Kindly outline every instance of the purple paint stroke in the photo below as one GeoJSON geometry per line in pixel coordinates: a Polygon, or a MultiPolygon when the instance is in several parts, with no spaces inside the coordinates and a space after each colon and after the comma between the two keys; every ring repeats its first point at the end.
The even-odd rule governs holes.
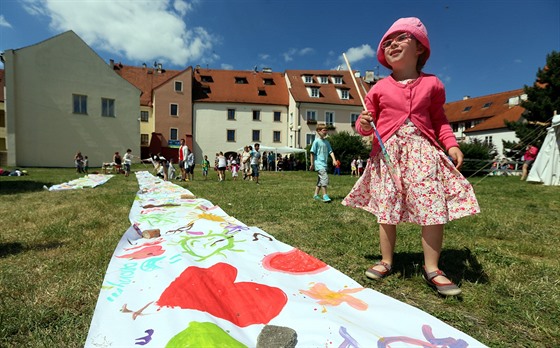
{"type": "Polygon", "coordinates": [[[135,342],[136,345],[145,345],[149,343],[152,339],[152,334],[153,336],[154,330],[152,329],[145,330],[145,332],[146,334],[147,332],[147,336],[136,338],[137,341],[139,341],[139,342],[135,342]],[[141,340],[143,341],[140,341],[141,340]]]}
{"type": "Polygon", "coordinates": [[[339,330],[339,334],[344,338],[344,340],[339,346],[339,348],[359,348],[359,345],[357,341],[348,333],[346,328],[342,326],[341,326],[339,330]]]}

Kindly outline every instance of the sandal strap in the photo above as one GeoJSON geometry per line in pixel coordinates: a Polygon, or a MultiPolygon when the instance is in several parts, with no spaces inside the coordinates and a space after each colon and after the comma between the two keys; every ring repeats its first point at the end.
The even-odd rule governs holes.
{"type": "Polygon", "coordinates": [[[392,265],[389,264],[383,261],[380,261],[376,263],[373,267],[378,266],[378,265],[382,266],[387,270],[385,271],[390,272],[392,268],[392,265]]]}
{"type": "Polygon", "coordinates": [[[432,281],[434,277],[441,276],[447,277],[447,276],[442,270],[438,269],[434,271],[433,272],[429,272],[429,274],[425,269],[425,272],[427,280],[432,281]]]}

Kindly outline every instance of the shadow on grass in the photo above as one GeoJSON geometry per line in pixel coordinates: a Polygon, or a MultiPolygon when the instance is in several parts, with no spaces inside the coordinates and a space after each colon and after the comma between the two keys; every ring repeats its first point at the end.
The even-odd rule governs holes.
{"type": "Polygon", "coordinates": [[[60,247],[64,244],[60,242],[47,242],[28,245],[23,244],[18,242],[13,242],[9,243],[0,243],[0,259],[11,255],[15,255],[23,252],[30,251],[42,251],[56,248],[60,247]]]}
{"type": "MultiPolygon", "coordinates": [[[[485,284],[489,283],[489,279],[482,266],[478,261],[475,255],[467,248],[462,249],[447,249],[442,251],[440,258],[440,268],[447,274],[448,278],[457,283],[464,281],[485,284]]],[[[421,268],[423,264],[423,253],[396,252],[394,256],[393,273],[400,273],[402,278],[411,278],[421,273],[421,268]]],[[[371,259],[373,263],[380,259],[380,255],[367,255],[366,258],[371,259]]]]}
{"type": "Polygon", "coordinates": [[[44,190],[43,185],[48,187],[53,184],[45,182],[27,181],[2,181],[0,185],[0,194],[15,194],[22,193],[35,192],[44,190]]]}

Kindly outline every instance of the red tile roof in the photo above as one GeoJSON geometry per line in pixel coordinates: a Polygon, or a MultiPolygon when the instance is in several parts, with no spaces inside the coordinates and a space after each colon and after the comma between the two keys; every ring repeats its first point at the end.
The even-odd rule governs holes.
{"type": "Polygon", "coordinates": [[[517,122],[522,116],[525,111],[524,107],[518,106],[514,106],[505,112],[490,118],[483,122],[475,126],[464,131],[466,133],[481,131],[497,129],[505,128],[505,121],[512,122],[517,122]]]}
{"type": "Polygon", "coordinates": [[[181,73],[184,71],[174,70],[157,69],[146,67],[136,67],[123,65],[119,63],[114,65],[115,72],[141,90],[142,94],[140,97],[140,104],[143,106],[150,106],[152,99],[152,93],[154,89],[181,73]]]}
{"type": "MultiPolygon", "coordinates": [[[[290,92],[296,102],[347,105],[358,106],[362,105],[358,94],[349,71],[345,70],[287,70],[286,74],[291,85],[290,92]],[[310,96],[307,87],[314,87],[319,88],[320,98],[310,96]],[[349,99],[341,99],[336,88],[349,90],[349,99]],[[330,77],[342,77],[342,84],[334,84],[330,77]],[[327,84],[321,84],[319,80],[320,76],[327,76],[329,79],[327,84]],[[304,76],[312,76],[313,83],[304,83],[304,76]]],[[[369,89],[368,85],[364,83],[362,79],[356,78],[360,86],[360,84],[366,88],[360,91],[363,98],[369,89]]]]}
{"type": "Polygon", "coordinates": [[[193,102],[236,103],[260,104],[273,105],[283,105],[288,106],[289,100],[284,74],[278,72],[222,70],[195,68],[193,72],[193,102]]]}
{"type": "Polygon", "coordinates": [[[504,113],[510,109],[508,102],[509,98],[517,97],[525,93],[522,88],[515,90],[462,100],[445,104],[444,109],[449,122],[456,122],[481,119],[487,119],[504,113]],[[466,109],[470,107],[467,111],[466,109]]]}

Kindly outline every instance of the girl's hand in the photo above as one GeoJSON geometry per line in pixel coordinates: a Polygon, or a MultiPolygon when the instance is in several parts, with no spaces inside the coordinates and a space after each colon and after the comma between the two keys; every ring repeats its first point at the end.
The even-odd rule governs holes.
{"type": "Polygon", "coordinates": [[[450,155],[452,159],[455,164],[456,168],[459,170],[461,167],[463,163],[464,156],[462,152],[459,147],[451,147],[448,151],[449,157],[450,155]]]}
{"type": "Polygon", "coordinates": [[[362,129],[363,130],[367,132],[372,129],[371,123],[373,120],[372,113],[366,110],[364,110],[361,112],[360,119],[360,125],[362,129]]]}

